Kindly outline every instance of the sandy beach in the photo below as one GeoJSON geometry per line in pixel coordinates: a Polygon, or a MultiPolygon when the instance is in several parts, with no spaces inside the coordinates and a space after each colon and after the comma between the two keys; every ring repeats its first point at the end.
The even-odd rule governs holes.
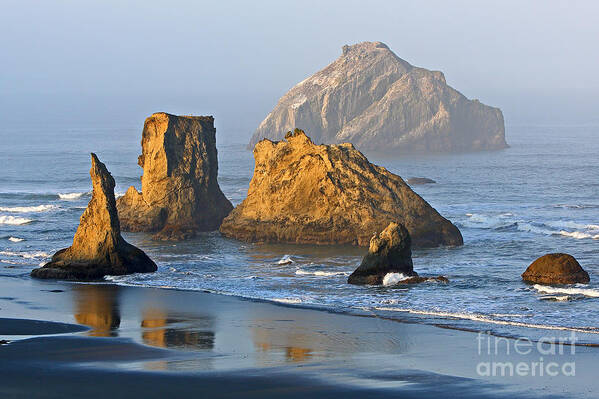
{"type": "Polygon", "coordinates": [[[0,395],[9,398],[50,398],[77,395],[88,397],[161,397],[165,395],[188,396],[200,393],[212,397],[278,397],[284,392],[286,397],[327,397],[338,393],[347,397],[362,397],[366,395],[412,397],[446,397],[458,394],[463,397],[594,397],[593,364],[598,348],[579,346],[573,351],[567,346],[561,355],[541,355],[545,363],[575,362],[575,376],[481,376],[478,366],[481,362],[536,362],[540,355],[536,349],[526,356],[511,350],[509,354],[502,345],[513,345],[500,342],[498,354],[489,356],[477,333],[303,308],[207,293],[156,288],[125,287],[108,284],[79,284],[4,277],[0,281],[1,300],[0,339],[10,342],[0,347],[0,395]]]}

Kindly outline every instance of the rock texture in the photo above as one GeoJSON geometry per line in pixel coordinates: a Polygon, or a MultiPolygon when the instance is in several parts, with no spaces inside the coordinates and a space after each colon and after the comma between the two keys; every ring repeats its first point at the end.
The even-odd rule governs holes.
{"type": "Polygon", "coordinates": [[[575,258],[569,254],[559,253],[555,253],[542,256],[533,262],[522,275],[523,280],[533,283],[546,284],[563,284],[588,283],[590,280],[588,273],[583,269],[575,258]]]}
{"type": "Polygon", "coordinates": [[[346,244],[366,246],[374,232],[383,230],[390,222],[402,223],[410,233],[414,246],[429,247],[444,245],[462,245],[463,241],[459,230],[412,190],[400,177],[389,172],[384,168],[372,164],[350,144],[332,145],[315,145],[303,131],[296,129],[293,133],[289,132],[286,137],[286,141],[274,142],[267,139],[258,143],[254,148],[255,167],[247,198],[224,219],[220,229],[224,235],[252,242],[274,242],[320,244],[346,244]]]}
{"type": "Polygon", "coordinates": [[[443,73],[415,67],[398,57],[382,42],[365,42],[350,46],[344,46],[342,55],[330,65],[296,85],[283,96],[272,111],[257,128],[250,142],[251,147],[263,138],[280,140],[287,131],[299,126],[309,132],[316,143],[334,144],[351,141],[358,149],[391,152],[442,152],[501,149],[506,147],[503,116],[501,110],[483,104],[476,100],[469,100],[459,92],[447,85],[443,73]]]}
{"type": "Polygon", "coordinates": [[[164,113],[156,113],[145,120],[142,138],[142,153],[137,161],[144,171],[142,178],[142,192],[140,193],[132,186],[117,202],[122,228],[126,231],[139,231],[158,232],[154,237],[160,239],[183,239],[193,236],[196,232],[217,230],[223,219],[234,207],[221,191],[217,181],[218,165],[214,121],[213,117],[191,116],[177,116],[164,113]]]}
{"type": "Polygon", "coordinates": [[[411,256],[411,239],[407,230],[403,225],[391,222],[382,232],[373,236],[370,241],[369,250],[367,254],[363,259],[360,266],[349,276],[348,283],[353,284],[366,284],[377,285],[382,283],[385,276],[389,273],[400,273],[406,276],[418,276],[413,270],[413,264],[411,256]]]}
{"type": "Polygon", "coordinates": [[[61,250],[54,254],[51,261],[42,267],[32,271],[31,276],[39,278],[69,279],[82,280],[99,279],[106,275],[120,275],[141,272],[152,272],[157,270],[156,265],[143,251],[128,243],[122,238],[114,193],[115,181],[102,162],[92,152],[91,156],[92,166],[90,172],[93,188],[92,198],[80,219],[80,223],[74,238],[72,246],[61,250]]]}

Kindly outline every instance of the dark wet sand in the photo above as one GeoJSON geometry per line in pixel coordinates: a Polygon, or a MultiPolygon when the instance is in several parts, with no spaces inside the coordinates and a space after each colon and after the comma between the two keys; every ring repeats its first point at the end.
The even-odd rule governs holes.
{"type": "Polygon", "coordinates": [[[311,310],[200,292],[90,284],[76,284],[1,277],[0,282],[0,340],[9,340],[10,344],[0,345],[0,397],[4,398],[213,397],[341,397],[495,398],[595,397],[599,386],[595,374],[598,348],[576,347],[575,354],[545,355],[543,361],[576,362],[576,376],[487,377],[477,374],[477,363],[488,361],[536,362],[541,354],[535,351],[525,356],[503,351],[492,357],[479,353],[477,334],[422,325],[311,310]],[[46,320],[64,324],[26,320],[46,320]]]}

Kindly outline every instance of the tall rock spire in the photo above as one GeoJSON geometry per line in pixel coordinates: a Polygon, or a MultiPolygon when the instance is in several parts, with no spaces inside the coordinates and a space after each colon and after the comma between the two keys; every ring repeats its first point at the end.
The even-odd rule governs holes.
{"type": "Polygon", "coordinates": [[[49,278],[82,280],[99,279],[106,275],[119,275],[140,272],[152,272],[157,270],[156,264],[141,250],[125,241],[121,236],[120,227],[114,192],[115,182],[105,165],[92,153],[90,174],[93,187],[92,197],[80,219],[80,223],[71,246],[61,250],[54,254],[51,261],[42,267],[32,271],[31,276],[39,278],[49,278]]]}

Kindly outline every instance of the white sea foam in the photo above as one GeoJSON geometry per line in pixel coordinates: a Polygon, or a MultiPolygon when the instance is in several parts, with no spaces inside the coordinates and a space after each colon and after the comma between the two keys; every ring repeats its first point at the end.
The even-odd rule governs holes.
{"type": "MultiPolygon", "coordinates": [[[[550,235],[559,235],[571,238],[578,239],[599,239],[599,234],[582,231],[552,230],[536,226],[530,223],[518,223],[518,230],[523,231],[529,232],[537,234],[550,235]]],[[[596,226],[594,225],[586,225],[589,226],[596,226]]]]}
{"type": "Polygon", "coordinates": [[[555,301],[559,302],[568,301],[572,298],[571,297],[567,295],[561,295],[563,296],[558,295],[556,296],[551,295],[547,295],[539,298],[540,300],[549,301],[555,301]]]}
{"type": "Polygon", "coordinates": [[[565,229],[563,228],[582,230],[599,230],[599,225],[595,224],[583,224],[572,221],[549,221],[544,223],[545,225],[559,229],[565,229]]]}
{"type": "Polygon", "coordinates": [[[462,223],[463,226],[471,228],[488,229],[499,229],[511,226],[515,226],[520,231],[543,235],[559,235],[576,239],[599,239],[599,224],[588,224],[571,221],[545,221],[541,223],[534,223],[529,221],[519,220],[513,217],[513,214],[509,212],[497,215],[488,215],[467,213],[468,219],[462,223]]]}
{"type": "Polygon", "coordinates": [[[383,279],[383,285],[386,286],[390,286],[395,285],[405,280],[410,278],[410,276],[407,276],[402,273],[387,273],[383,279]]]}
{"type": "Polygon", "coordinates": [[[8,238],[9,241],[17,243],[17,242],[21,242],[25,240],[22,238],[14,237],[12,236],[8,238]]]}
{"type": "Polygon", "coordinates": [[[10,216],[0,215],[0,224],[13,225],[20,225],[27,224],[33,222],[33,220],[31,219],[20,217],[10,216]]]}
{"type": "Polygon", "coordinates": [[[530,314],[519,314],[501,313],[492,313],[491,316],[498,317],[518,318],[527,317],[532,317],[532,315],[530,314]]]}
{"type": "Polygon", "coordinates": [[[294,261],[292,260],[290,255],[285,255],[276,263],[280,265],[285,265],[294,263],[294,261]]]}
{"type": "Polygon", "coordinates": [[[335,272],[319,271],[321,270],[315,271],[308,271],[300,269],[299,269],[294,273],[297,275],[305,275],[324,276],[328,276],[345,275],[349,275],[349,273],[345,272],[335,272]]]}
{"type": "Polygon", "coordinates": [[[88,192],[77,192],[73,193],[58,193],[59,198],[62,200],[72,200],[77,199],[89,194],[88,192]]]}
{"type": "Polygon", "coordinates": [[[493,324],[540,329],[553,330],[562,330],[586,333],[599,334],[599,328],[595,327],[576,327],[549,325],[540,324],[498,319],[494,319],[482,314],[469,313],[433,311],[419,310],[403,308],[376,307],[375,310],[386,311],[390,311],[407,313],[421,315],[449,318],[470,320],[478,322],[493,324]]]}
{"type": "Polygon", "coordinates": [[[298,298],[273,298],[272,301],[281,303],[290,304],[298,304],[302,303],[302,300],[298,298]]]}
{"type": "Polygon", "coordinates": [[[585,239],[591,238],[595,237],[591,234],[583,232],[577,231],[570,232],[568,231],[563,230],[559,231],[559,234],[564,236],[573,238],[578,239],[585,239]]]}
{"type": "Polygon", "coordinates": [[[528,232],[539,234],[548,235],[560,234],[558,232],[533,225],[534,224],[521,222],[517,225],[518,230],[528,232]]]}
{"type": "Polygon", "coordinates": [[[398,299],[385,299],[381,301],[381,304],[388,305],[397,305],[402,300],[398,299]]]}
{"type": "Polygon", "coordinates": [[[104,275],[104,280],[115,282],[120,282],[123,280],[125,276],[110,275],[106,275],[105,277],[104,275]]]}
{"type": "Polygon", "coordinates": [[[467,213],[468,219],[461,223],[466,227],[472,228],[487,229],[496,229],[513,225],[516,221],[512,218],[513,214],[511,213],[505,213],[498,215],[491,215],[477,214],[467,213]]]}
{"type": "Polygon", "coordinates": [[[48,253],[40,251],[30,252],[22,252],[4,251],[0,251],[0,255],[16,257],[20,257],[28,259],[41,258],[49,258],[50,256],[48,253]]]}
{"type": "Polygon", "coordinates": [[[24,207],[0,207],[0,211],[6,212],[17,213],[26,213],[43,212],[56,208],[56,206],[47,204],[45,205],[32,206],[24,207]]]}
{"type": "Polygon", "coordinates": [[[576,295],[580,295],[590,297],[599,297],[599,290],[595,289],[588,288],[566,287],[553,287],[536,284],[532,287],[538,291],[538,292],[548,294],[555,294],[576,295]]]}

